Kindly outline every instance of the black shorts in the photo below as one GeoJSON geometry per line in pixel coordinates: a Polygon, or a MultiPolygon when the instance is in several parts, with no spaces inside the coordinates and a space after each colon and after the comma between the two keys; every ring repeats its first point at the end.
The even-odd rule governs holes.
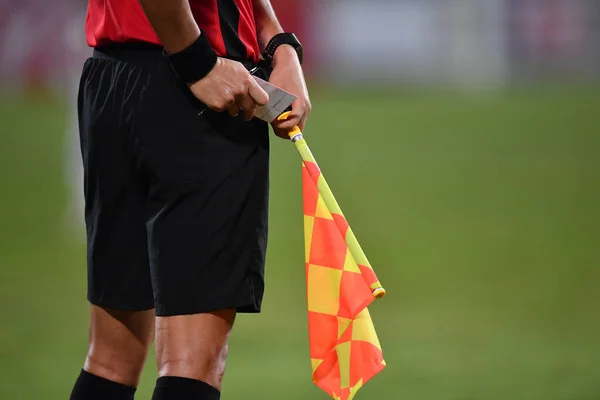
{"type": "Polygon", "coordinates": [[[225,113],[201,112],[205,108],[173,74],[158,48],[134,46],[97,49],[84,65],[78,101],[81,146],[85,173],[86,220],[88,243],[88,299],[94,305],[123,310],[146,310],[155,308],[158,316],[194,314],[234,308],[241,312],[260,312],[264,288],[264,269],[267,235],[269,164],[269,143],[268,124],[258,120],[244,122],[242,115],[234,119],[225,113]]]}

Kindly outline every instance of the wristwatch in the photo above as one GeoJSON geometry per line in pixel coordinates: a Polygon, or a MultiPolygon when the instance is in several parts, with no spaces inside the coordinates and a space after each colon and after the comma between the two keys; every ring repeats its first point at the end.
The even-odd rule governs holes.
{"type": "Polygon", "coordinates": [[[263,54],[263,58],[268,61],[272,63],[275,52],[279,46],[284,45],[291,45],[295,49],[299,57],[300,65],[303,61],[303,49],[302,45],[294,33],[279,33],[272,38],[267,45],[263,54]]]}

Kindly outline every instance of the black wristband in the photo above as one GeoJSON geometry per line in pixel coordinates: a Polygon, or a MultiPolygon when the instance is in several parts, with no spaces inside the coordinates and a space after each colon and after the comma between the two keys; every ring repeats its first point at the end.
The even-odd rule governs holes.
{"type": "Polygon", "coordinates": [[[217,62],[217,55],[210,45],[205,34],[203,32],[191,45],[178,53],[170,54],[165,51],[162,52],[180,81],[190,84],[197,82],[209,74],[217,62]]]}

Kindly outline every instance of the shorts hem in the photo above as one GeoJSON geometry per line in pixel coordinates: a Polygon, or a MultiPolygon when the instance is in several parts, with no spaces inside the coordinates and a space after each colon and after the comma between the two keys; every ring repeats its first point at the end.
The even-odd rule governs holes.
{"type": "Polygon", "coordinates": [[[105,299],[97,300],[92,297],[88,296],[87,300],[91,304],[98,307],[114,310],[127,311],[148,311],[154,309],[154,304],[148,305],[150,304],[125,304],[121,302],[117,301],[110,301],[105,299]]]}
{"type": "Polygon", "coordinates": [[[202,305],[170,306],[156,304],[156,316],[164,317],[173,316],[190,315],[208,313],[219,311],[221,310],[236,309],[238,313],[256,314],[261,312],[261,307],[258,303],[256,297],[252,295],[249,295],[242,298],[226,299],[216,302],[209,303],[207,302],[202,305]]]}

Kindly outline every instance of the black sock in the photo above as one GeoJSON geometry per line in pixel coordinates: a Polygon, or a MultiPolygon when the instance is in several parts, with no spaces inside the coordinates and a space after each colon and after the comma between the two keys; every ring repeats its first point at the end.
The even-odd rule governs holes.
{"type": "Polygon", "coordinates": [[[220,392],[219,390],[204,382],[192,379],[180,377],[165,376],[158,378],[156,384],[152,400],[220,400],[220,392]]]}
{"type": "Polygon", "coordinates": [[[75,384],[69,400],[133,400],[136,388],[131,387],[102,378],[82,370],[75,384]]]}

